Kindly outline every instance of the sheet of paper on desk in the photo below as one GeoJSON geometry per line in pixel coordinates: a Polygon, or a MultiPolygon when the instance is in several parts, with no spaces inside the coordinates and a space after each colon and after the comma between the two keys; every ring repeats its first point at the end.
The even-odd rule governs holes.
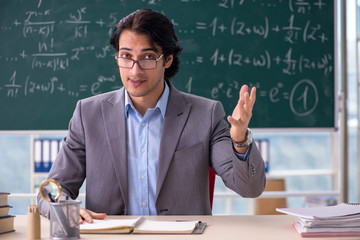
{"type": "Polygon", "coordinates": [[[134,233],[192,233],[197,226],[199,222],[200,221],[160,221],[144,220],[141,224],[134,229],[134,233]]]}
{"type": "Polygon", "coordinates": [[[276,210],[283,213],[308,219],[327,219],[336,218],[340,219],[345,218],[351,218],[355,217],[355,215],[359,216],[360,214],[360,205],[355,205],[343,203],[333,206],[316,207],[308,208],[277,208],[276,210]]]}
{"type": "Polygon", "coordinates": [[[93,223],[89,223],[85,222],[84,223],[80,225],[80,233],[128,233],[132,232],[136,224],[140,223],[139,222],[144,220],[143,216],[138,218],[134,219],[111,219],[99,220],[93,219],[93,223]]]}

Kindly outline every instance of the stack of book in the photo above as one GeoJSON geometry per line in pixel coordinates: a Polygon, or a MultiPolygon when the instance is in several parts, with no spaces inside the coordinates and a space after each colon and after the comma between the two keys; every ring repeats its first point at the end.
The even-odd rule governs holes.
{"type": "Polygon", "coordinates": [[[14,216],[9,215],[9,211],[11,207],[11,206],[8,205],[8,197],[9,193],[0,192],[0,234],[10,232],[16,231],[14,229],[14,216]]]}
{"type": "Polygon", "coordinates": [[[299,219],[293,223],[295,230],[303,237],[360,237],[360,204],[350,204],[343,203],[333,206],[302,208],[277,208],[276,210],[283,213],[299,217],[299,219]]]}

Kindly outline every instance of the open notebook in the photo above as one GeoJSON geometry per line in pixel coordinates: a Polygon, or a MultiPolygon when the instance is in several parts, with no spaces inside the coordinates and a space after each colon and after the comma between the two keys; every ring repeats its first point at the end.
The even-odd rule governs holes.
{"type": "Polygon", "coordinates": [[[96,220],[92,223],[85,223],[80,225],[80,233],[141,233],[164,234],[181,234],[202,233],[206,225],[207,224],[199,221],[162,221],[146,220],[143,216],[135,219],[114,219],[96,220]]]}

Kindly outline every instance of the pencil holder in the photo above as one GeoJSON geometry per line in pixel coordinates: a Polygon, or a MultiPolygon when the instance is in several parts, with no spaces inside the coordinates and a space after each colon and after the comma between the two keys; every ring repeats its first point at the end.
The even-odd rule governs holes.
{"type": "Polygon", "coordinates": [[[28,235],[27,233],[28,239],[41,239],[41,234],[40,215],[39,210],[37,206],[38,205],[30,205],[28,208],[28,235]]]}
{"type": "Polygon", "coordinates": [[[76,239],[80,238],[79,224],[80,218],[80,201],[76,200],[65,200],[67,201],[54,202],[50,202],[50,239],[76,239]]]}

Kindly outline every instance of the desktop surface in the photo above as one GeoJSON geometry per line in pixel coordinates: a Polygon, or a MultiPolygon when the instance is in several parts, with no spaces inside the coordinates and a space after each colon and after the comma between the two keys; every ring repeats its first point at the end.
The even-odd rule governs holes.
{"type": "MultiPolygon", "coordinates": [[[[149,240],[174,239],[194,239],[198,240],[203,239],[209,240],[216,239],[236,240],[241,239],[282,240],[301,239],[291,225],[297,218],[293,216],[283,215],[243,215],[239,216],[146,216],[146,219],[159,220],[199,220],[207,223],[207,226],[202,234],[115,234],[81,234],[79,239],[120,239],[145,239],[149,240]]],[[[12,239],[27,239],[27,215],[17,215],[14,222],[15,228],[15,232],[0,235],[1,240],[12,239]]],[[[50,221],[41,216],[41,235],[42,239],[49,239],[50,235],[50,221]]],[[[122,219],[137,218],[134,216],[108,216],[109,218],[122,219]]],[[[335,238],[338,239],[357,239],[347,237],[345,238],[335,238]]],[[[315,239],[322,239],[320,238],[312,238],[315,239]]]]}

